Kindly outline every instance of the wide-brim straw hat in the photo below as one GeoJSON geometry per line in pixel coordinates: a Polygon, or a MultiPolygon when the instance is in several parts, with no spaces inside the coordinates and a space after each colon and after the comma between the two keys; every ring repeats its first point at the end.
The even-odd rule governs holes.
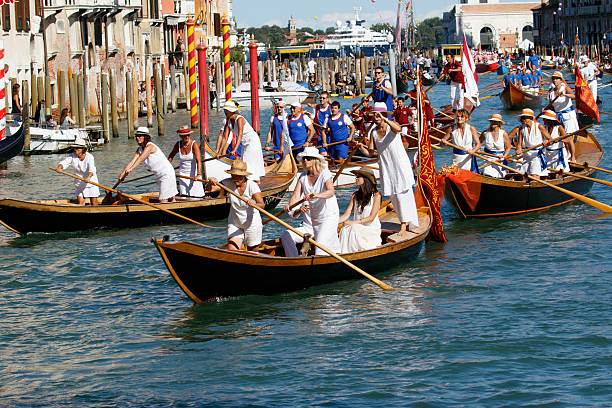
{"type": "Polygon", "coordinates": [[[148,128],[143,126],[141,126],[137,128],[135,134],[150,135],[150,132],[148,128]]]}
{"type": "Polygon", "coordinates": [[[559,122],[558,118],[554,111],[550,110],[545,110],[541,116],[542,119],[547,120],[559,122]]]}
{"type": "Polygon", "coordinates": [[[492,114],[490,119],[489,120],[489,121],[498,122],[502,124],[504,123],[501,114],[492,114]]]}
{"type": "Polygon", "coordinates": [[[325,159],[319,152],[318,148],[317,148],[313,146],[307,146],[309,147],[305,147],[303,151],[298,154],[297,157],[298,161],[300,161],[305,157],[313,157],[319,159],[320,161],[324,161],[325,159]]]}
{"type": "Polygon", "coordinates": [[[253,174],[247,171],[247,165],[243,160],[239,159],[235,159],[232,163],[231,167],[229,170],[225,170],[227,174],[236,175],[240,175],[247,176],[253,174]]]}
{"type": "Polygon", "coordinates": [[[238,105],[233,101],[228,101],[224,103],[223,109],[233,113],[233,112],[237,112],[239,109],[239,105],[238,105]]]}
{"type": "Polygon", "coordinates": [[[561,72],[560,71],[556,71],[551,75],[551,79],[556,77],[562,79],[563,79],[563,76],[561,72]]]}
{"type": "Polygon", "coordinates": [[[189,126],[185,125],[178,127],[177,134],[180,136],[185,135],[189,135],[193,133],[193,132],[189,126]]]}
{"type": "Polygon", "coordinates": [[[374,173],[373,170],[365,167],[361,167],[361,168],[349,171],[357,176],[360,176],[369,179],[375,186],[376,184],[376,178],[374,173]]]}
{"type": "Polygon", "coordinates": [[[72,144],[71,145],[72,148],[87,148],[87,146],[86,142],[83,138],[79,137],[76,137],[74,143],[72,144]]]}
{"type": "Polygon", "coordinates": [[[535,117],[534,111],[533,110],[528,108],[524,108],[521,113],[521,114],[518,115],[519,119],[521,117],[535,117]]]}

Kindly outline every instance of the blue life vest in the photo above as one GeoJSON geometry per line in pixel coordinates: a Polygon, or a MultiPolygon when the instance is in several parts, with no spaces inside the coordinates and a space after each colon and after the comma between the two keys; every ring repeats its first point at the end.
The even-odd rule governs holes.
{"type": "Polygon", "coordinates": [[[334,119],[330,116],[328,120],[327,125],[329,129],[330,138],[329,143],[332,143],[347,140],[349,135],[347,123],[346,125],[345,120],[345,114],[341,114],[337,119],[334,119]]]}
{"type": "MultiPolygon", "coordinates": [[[[382,89],[375,89],[374,96],[374,102],[383,102],[386,104],[388,113],[389,112],[393,112],[393,103],[392,98],[393,98],[391,94],[389,94],[382,89]]],[[[383,87],[384,86],[384,82],[388,81],[386,79],[383,83],[383,87]]]]}
{"type": "Polygon", "coordinates": [[[293,148],[302,147],[307,140],[307,128],[304,121],[302,112],[298,118],[289,117],[287,121],[289,133],[291,140],[293,144],[293,148]]]}
{"type": "MultiPolygon", "coordinates": [[[[315,109],[315,119],[314,117],[315,122],[322,126],[327,118],[330,117],[331,113],[331,105],[328,105],[327,109],[326,110],[322,110],[318,104],[315,109]]],[[[322,133],[322,128],[318,127],[315,127],[315,131],[317,136],[320,138],[320,137],[322,133]]]]}
{"type": "Polygon", "coordinates": [[[273,146],[274,150],[278,150],[280,149],[281,141],[281,137],[283,130],[283,122],[282,117],[279,119],[278,115],[274,115],[272,124],[274,131],[273,142],[273,146]]]}

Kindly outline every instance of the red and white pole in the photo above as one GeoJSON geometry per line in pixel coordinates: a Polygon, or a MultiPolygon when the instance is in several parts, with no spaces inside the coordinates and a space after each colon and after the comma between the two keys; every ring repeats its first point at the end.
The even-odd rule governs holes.
{"type": "Polygon", "coordinates": [[[0,140],[3,140],[6,136],[6,99],[5,74],[4,70],[5,62],[5,53],[4,44],[2,40],[0,40],[0,140]]]}
{"type": "Polygon", "coordinates": [[[196,75],[195,68],[195,43],[194,30],[195,22],[191,17],[186,21],[187,31],[188,55],[188,64],[190,97],[190,104],[191,126],[193,128],[197,127],[198,118],[197,109],[196,75]]]}
{"type": "Polygon", "coordinates": [[[257,133],[260,133],[259,98],[258,93],[259,86],[258,79],[259,79],[258,72],[258,64],[257,45],[252,37],[251,41],[248,46],[249,50],[250,73],[251,97],[252,126],[257,133]]]}
{"type": "Polygon", "coordinates": [[[200,137],[207,141],[209,134],[209,130],[208,115],[209,111],[208,92],[208,70],[206,58],[207,54],[207,47],[202,43],[200,43],[197,48],[198,60],[199,91],[200,115],[200,137]]]}

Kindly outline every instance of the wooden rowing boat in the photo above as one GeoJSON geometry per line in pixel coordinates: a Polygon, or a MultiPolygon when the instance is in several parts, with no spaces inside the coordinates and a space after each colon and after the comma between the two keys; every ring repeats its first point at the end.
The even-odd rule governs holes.
{"type": "MultiPolygon", "coordinates": [[[[555,206],[567,203],[575,199],[564,193],[535,181],[518,181],[492,178],[472,173],[473,177],[468,180],[453,181],[453,177],[445,177],[445,196],[463,217],[481,217],[513,215],[542,210],[555,206]]],[[[590,165],[598,166],[603,154],[603,150],[594,136],[586,131],[582,131],[575,142],[576,150],[576,162],[582,163],[586,162],[590,165]]],[[[592,187],[593,181],[584,179],[569,175],[562,178],[547,181],[560,187],[583,195],[588,193],[592,187]]],[[[590,176],[596,171],[591,168],[571,168],[579,175],[590,176]]]]}
{"type": "Polygon", "coordinates": [[[492,61],[494,62],[477,63],[475,64],[475,68],[477,73],[483,73],[491,71],[496,71],[499,65],[499,61],[492,61]]]}
{"type": "MultiPolygon", "coordinates": [[[[111,205],[86,206],[78,205],[76,200],[45,200],[27,201],[3,198],[0,202],[0,220],[20,233],[43,232],[78,231],[99,228],[118,228],[139,227],[158,224],[167,224],[184,223],[185,221],[175,216],[132,200],[118,200],[111,205]]],[[[177,201],[170,203],[158,203],[158,193],[148,193],[133,195],[138,198],[153,203],[184,216],[200,221],[226,218],[229,211],[229,198],[224,196],[220,197],[208,197],[201,199],[176,196],[177,201]]],[[[272,209],[278,204],[297,174],[297,167],[293,158],[289,155],[280,163],[271,165],[266,168],[266,175],[262,177],[260,186],[267,209],[272,209]]]]}
{"type": "Polygon", "coordinates": [[[6,126],[7,131],[10,129],[12,133],[0,141],[0,164],[6,162],[12,158],[20,154],[23,149],[24,145],[24,133],[23,124],[17,128],[10,126],[6,126]]]}
{"type": "MultiPolygon", "coordinates": [[[[183,241],[171,243],[158,238],[153,241],[170,273],[184,293],[196,303],[218,300],[224,298],[245,295],[270,295],[298,290],[317,285],[358,278],[358,274],[331,256],[323,256],[285,257],[283,248],[279,239],[265,241],[253,251],[234,251],[183,241]]],[[[418,255],[430,230],[432,219],[429,207],[423,205],[418,209],[420,226],[416,233],[409,233],[407,238],[393,243],[393,236],[399,229],[399,220],[390,205],[381,209],[379,216],[382,226],[381,240],[384,244],[374,249],[341,255],[348,261],[374,275],[379,274],[399,265],[406,264],[418,255]]]]}
{"type": "Polygon", "coordinates": [[[502,92],[499,95],[505,110],[519,110],[525,108],[537,109],[541,107],[542,101],[542,94],[533,94],[526,92],[509,82],[502,92]]]}

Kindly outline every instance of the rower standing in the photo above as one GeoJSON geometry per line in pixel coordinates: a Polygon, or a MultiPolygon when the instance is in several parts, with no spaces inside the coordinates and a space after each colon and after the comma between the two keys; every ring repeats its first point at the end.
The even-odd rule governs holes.
{"type": "Polygon", "coordinates": [[[373,101],[375,103],[380,102],[385,103],[387,112],[392,113],[393,111],[393,93],[392,86],[390,81],[384,77],[384,72],[381,66],[375,68],[375,84],[372,88],[372,92],[369,96],[373,101]]]}
{"type": "Polygon", "coordinates": [[[349,116],[341,112],[340,111],[340,105],[338,101],[334,101],[331,105],[331,114],[326,120],[324,124],[323,135],[323,146],[327,148],[329,157],[335,160],[342,162],[348,157],[348,147],[353,135],[355,132],[355,128],[352,121],[349,116]],[[327,147],[328,144],[339,142],[345,142],[331,146],[327,147]]]}
{"type": "Polygon", "coordinates": [[[587,83],[593,95],[593,100],[597,102],[597,90],[598,92],[597,83],[597,77],[600,72],[596,64],[590,60],[588,56],[582,55],[580,58],[580,65],[581,63],[580,71],[583,77],[587,83]]]}
{"type": "Polygon", "coordinates": [[[449,77],[451,82],[450,85],[450,96],[452,108],[453,110],[462,109],[464,105],[464,77],[460,63],[455,60],[453,56],[449,54],[447,57],[447,63],[442,74],[449,77]]]}
{"type": "Polygon", "coordinates": [[[270,120],[270,126],[267,134],[265,148],[266,151],[274,150],[275,152],[274,156],[275,160],[279,160],[287,152],[285,148],[286,142],[286,138],[288,138],[287,117],[285,109],[285,103],[280,99],[274,106],[275,111],[270,120]],[[272,147],[269,146],[272,142],[272,147]]]}
{"type": "MultiPolygon", "coordinates": [[[[200,149],[195,140],[191,139],[190,135],[193,133],[189,126],[182,126],[176,131],[181,140],[175,144],[172,151],[168,157],[170,164],[177,153],[179,156],[179,175],[200,179],[202,178],[202,165],[200,149]]],[[[196,197],[204,197],[204,187],[202,182],[183,178],[179,178],[179,192],[181,196],[196,197]]]]}
{"type": "MultiPolygon", "coordinates": [[[[484,152],[498,156],[501,158],[508,156],[512,146],[511,145],[508,135],[502,126],[504,123],[500,114],[493,114],[489,120],[489,128],[481,134],[480,142],[484,142],[484,152]]],[[[484,168],[483,175],[498,178],[503,178],[506,174],[506,170],[497,164],[493,164],[484,168]]]]}
{"type": "Polygon", "coordinates": [[[86,183],[87,181],[98,182],[96,167],[93,155],[87,152],[87,145],[85,140],[80,137],[77,137],[72,147],[75,150],[57,165],[56,171],[67,169],[72,165],[76,175],[86,180],[86,181],[75,179],[74,182],[78,205],[86,205],[86,200],[89,200],[90,205],[98,205],[99,188],[95,185],[86,183]]]}
{"type": "Polygon", "coordinates": [[[312,124],[312,120],[302,112],[301,103],[295,102],[290,105],[291,115],[287,121],[288,133],[292,143],[292,151],[295,158],[303,150],[303,146],[312,138],[315,132],[312,124]]]}
{"type": "Polygon", "coordinates": [[[319,147],[319,152],[323,155],[327,155],[327,149],[323,145],[323,141],[322,137],[323,131],[323,127],[325,122],[331,113],[331,106],[329,102],[329,94],[326,90],[320,93],[320,103],[315,105],[313,115],[313,124],[316,137],[314,144],[309,137],[308,142],[315,145],[319,147]]]}
{"type": "Polygon", "coordinates": [[[575,95],[573,91],[563,80],[562,72],[556,71],[551,76],[552,83],[549,93],[549,100],[551,101],[553,109],[557,115],[557,117],[563,126],[566,132],[573,132],[579,129],[575,108],[572,104],[572,99],[575,99],[575,95]]]}
{"type": "Polygon", "coordinates": [[[509,135],[509,139],[517,135],[516,153],[523,156],[523,162],[520,166],[520,171],[528,174],[537,179],[548,174],[546,158],[543,148],[534,149],[524,152],[521,150],[533,147],[543,143],[545,147],[551,139],[547,130],[543,125],[536,122],[533,110],[525,108],[518,117],[521,124],[513,129],[509,135]]]}
{"type": "MultiPolygon", "coordinates": [[[[558,141],[546,147],[545,152],[546,153],[547,167],[556,170],[561,170],[566,172],[570,171],[569,161],[575,160],[575,146],[572,137],[568,137],[561,141],[558,141]]],[[[552,140],[566,135],[566,133],[563,127],[558,120],[554,112],[550,110],[543,111],[542,117],[546,128],[549,133],[552,140]]],[[[556,178],[556,173],[552,173],[551,176],[556,178]]]]}
{"type": "Polygon", "coordinates": [[[464,149],[470,153],[454,148],[453,149],[453,165],[463,169],[478,173],[478,167],[475,158],[472,154],[480,150],[481,145],[478,133],[474,127],[469,124],[470,119],[470,115],[468,111],[464,109],[460,109],[455,114],[455,125],[447,130],[446,134],[441,140],[442,144],[447,144],[447,141],[452,138],[452,143],[464,149]]]}

